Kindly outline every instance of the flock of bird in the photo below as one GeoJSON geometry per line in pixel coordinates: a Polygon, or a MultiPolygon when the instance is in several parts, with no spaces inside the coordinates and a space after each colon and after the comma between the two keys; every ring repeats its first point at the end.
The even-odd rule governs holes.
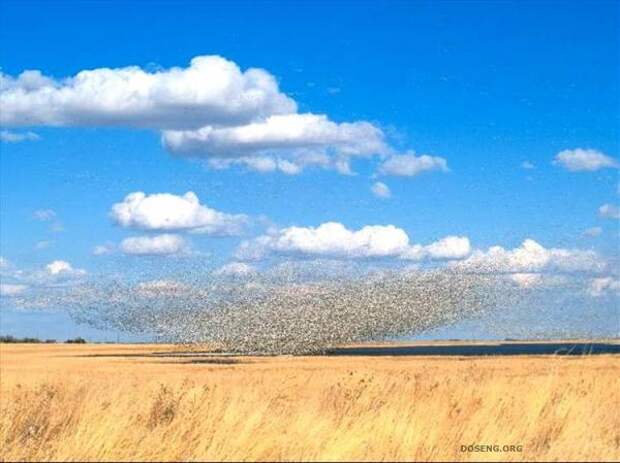
{"type": "Polygon", "coordinates": [[[248,354],[307,354],[322,353],[338,345],[412,335],[440,326],[478,317],[499,305],[510,304],[520,293],[504,278],[488,274],[475,274],[442,269],[410,272],[385,272],[373,275],[335,276],[316,280],[278,275],[258,274],[235,278],[210,278],[200,281],[191,279],[157,280],[132,284],[107,282],[74,288],[63,296],[63,303],[77,320],[99,328],[154,335],[160,339],[178,343],[204,344],[229,352],[248,354]]]}

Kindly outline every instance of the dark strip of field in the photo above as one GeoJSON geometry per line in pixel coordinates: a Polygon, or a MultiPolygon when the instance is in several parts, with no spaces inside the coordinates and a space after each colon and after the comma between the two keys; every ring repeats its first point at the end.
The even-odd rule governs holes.
{"type": "MultiPolygon", "coordinates": [[[[348,346],[329,349],[322,355],[333,356],[451,356],[455,357],[462,356],[470,357],[477,356],[515,356],[538,355],[579,356],[589,355],[620,354],[620,342],[566,341],[510,342],[482,342],[478,343],[454,342],[443,344],[398,344],[348,346]]],[[[225,364],[245,363],[242,359],[243,355],[233,352],[211,351],[167,351],[162,352],[81,354],[80,357],[115,357],[122,358],[134,357],[168,359],[177,359],[176,362],[187,363],[202,363],[225,364]]],[[[262,356],[259,352],[249,356],[262,356]]]]}
{"type": "Polygon", "coordinates": [[[620,344],[601,342],[535,342],[521,343],[512,342],[508,343],[476,344],[417,345],[397,345],[344,347],[332,349],[327,354],[337,356],[506,356],[529,355],[565,355],[572,356],[587,355],[620,354],[620,344]]]}

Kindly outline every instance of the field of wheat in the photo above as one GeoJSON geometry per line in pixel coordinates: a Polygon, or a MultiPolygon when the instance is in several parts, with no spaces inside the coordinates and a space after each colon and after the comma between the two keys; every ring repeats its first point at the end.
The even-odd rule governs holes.
{"type": "Polygon", "coordinates": [[[263,460],[384,460],[567,461],[620,459],[620,360],[619,356],[466,358],[459,357],[257,357],[151,356],[155,352],[171,352],[175,347],[158,345],[4,345],[0,345],[0,453],[3,461],[86,460],[94,461],[263,460]]]}

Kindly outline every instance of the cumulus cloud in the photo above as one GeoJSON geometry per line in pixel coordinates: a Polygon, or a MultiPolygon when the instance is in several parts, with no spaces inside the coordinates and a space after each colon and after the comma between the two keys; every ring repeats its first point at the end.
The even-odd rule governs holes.
{"type": "MultiPolygon", "coordinates": [[[[234,158],[211,158],[207,160],[209,167],[218,170],[227,169],[233,166],[242,166],[249,170],[261,173],[279,172],[288,175],[296,175],[300,173],[307,167],[312,166],[326,168],[324,169],[332,168],[336,170],[341,170],[341,164],[335,162],[327,156],[305,153],[307,154],[296,156],[293,160],[284,158],[259,155],[260,156],[253,156],[234,158]]],[[[340,173],[349,173],[349,166],[348,161],[344,160],[344,168],[348,171],[340,173]]]]}
{"type": "Polygon", "coordinates": [[[471,251],[471,245],[468,237],[448,236],[428,245],[422,245],[416,244],[411,246],[402,254],[401,258],[409,260],[422,260],[427,259],[440,260],[461,259],[467,256],[471,251]]]}
{"type": "Polygon", "coordinates": [[[336,154],[351,156],[368,155],[386,152],[387,148],[383,141],[383,135],[381,131],[368,122],[338,123],[329,120],[326,115],[306,114],[272,115],[264,120],[242,126],[217,128],[209,126],[193,131],[164,131],[163,136],[164,144],[173,152],[185,152],[198,155],[206,154],[218,157],[236,157],[296,149],[305,149],[310,150],[327,148],[336,154]]]}
{"type": "Polygon", "coordinates": [[[328,222],[316,227],[291,227],[275,230],[251,240],[242,241],[234,256],[242,260],[259,260],[271,254],[295,254],[318,257],[326,257],[352,259],[359,258],[379,258],[388,257],[410,260],[462,258],[469,253],[470,247],[468,238],[448,237],[426,246],[410,244],[406,231],[392,225],[381,225],[365,226],[358,230],[349,230],[339,222],[328,222]]]}
{"type": "MultiPolygon", "coordinates": [[[[578,272],[599,272],[605,268],[605,262],[596,252],[587,250],[556,248],[546,248],[532,239],[526,239],[519,247],[511,250],[498,246],[493,246],[486,251],[476,250],[467,259],[449,264],[455,268],[486,273],[526,274],[535,274],[549,272],[569,273],[578,272]]],[[[529,278],[531,282],[535,277],[516,277],[523,280],[529,278]]]]}
{"type": "Polygon", "coordinates": [[[87,272],[82,269],[75,269],[69,262],[62,260],[55,260],[46,265],[47,272],[51,275],[63,275],[67,276],[72,275],[72,276],[83,275],[87,272]]]}
{"type": "Polygon", "coordinates": [[[571,150],[564,150],[558,153],[554,159],[553,163],[573,172],[586,171],[596,171],[605,168],[618,168],[620,165],[617,160],[595,149],[587,149],[578,148],[571,150]]]}
{"type": "Polygon", "coordinates": [[[612,277],[600,277],[598,278],[593,278],[590,282],[588,289],[589,294],[594,297],[599,297],[607,294],[611,294],[620,295],[620,280],[616,279],[612,277]]]}
{"type": "Polygon", "coordinates": [[[54,260],[46,265],[42,270],[38,270],[31,272],[17,272],[15,276],[34,287],[40,287],[72,284],[83,279],[87,274],[86,270],[79,268],[75,268],[70,262],[63,260],[54,260]]]}
{"type": "Polygon", "coordinates": [[[296,103],[280,91],[275,77],[263,70],[253,68],[243,71],[233,62],[218,56],[199,56],[192,59],[187,68],[174,67],[169,69],[149,72],[135,66],[114,69],[102,68],[81,71],[74,76],[60,80],[45,76],[38,70],[25,71],[15,78],[0,73],[0,100],[3,109],[0,115],[0,124],[7,126],[101,126],[146,127],[161,129],[176,129],[197,128],[207,125],[237,125],[275,114],[288,114],[296,111],[296,103]]]}
{"type": "Polygon", "coordinates": [[[214,274],[220,276],[245,276],[250,275],[256,273],[256,269],[252,265],[242,262],[231,262],[222,266],[213,272],[214,274]]]}
{"type": "Polygon", "coordinates": [[[408,153],[400,155],[396,154],[389,157],[379,166],[379,174],[397,176],[405,176],[412,177],[426,171],[441,171],[445,172],[449,171],[446,159],[439,157],[435,157],[427,155],[416,156],[412,151],[408,153]]]}
{"type": "Polygon", "coordinates": [[[209,159],[208,163],[210,167],[217,170],[226,169],[234,165],[238,165],[246,167],[247,169],[261,173],[280,172],[289,175],[296,175],[302,172],[304,167],[312,164],[326,166],[329,162],[327,159],[326,164],[307,162],[301,159],[297,159],[295,163],[286,159],[282,159],[266,156],[250,156],[230,159],[216,158],[209,159]]]}
{"type": "Polygon", "coordinates": [[[183,131],[164,131],[162,137],[163,144],[173,153],[186,156],[207,158],[212,160],[212,165],[227,167],[234,163],[242,163],[251,169],[263,172],[278,170],[288,174],[296,174],[306,167],[315,166],[340,170],[338,164],[348,164],[350,157],[361,156],[383,155],[389,152],[382,131],[368,122],[336,123],[328,119],[326,115],[307,114],[272,115],[264,120],[241,126],[231,127],[218,127],[208,126],[197,130],[183,131]]]}
{"type": "Polygon", "coordinates": [[[0,141],[7,143],[17,143],[25,141],[35,141],[41,138],[35,133],[30,131],[24,132],[17,132],[5,130],[0,130],[0,141]]]}
{"type": "Polygon", "coordinates": [[[153,231],[185,231],[228,236],[241,234],[248,221],[247,216],[241,214],[235,215],[220,212],[201,204],[196,194],[190,191],[181,196],[165,193],[147,195],[142,192],[135,192],[126,196],[122,202],[113,205],[110,214],[112,220],[122,227],[153,231]]]}
{"type": "Polygon", "coordinates": [[[10,261],[2,256],[0,256],[0,269],[6,269],[10,267],[11,266],[10,261]]]}
{"type": "MultiPolygon", "coordinates": [[[[236,63],[219,56],[199,56],[192,59],[188,67],[148,71],[135,66],[84,70],[74,76],[62,79],[51,78],[36,70],[28,70],[15,77],[0,73],[0,103],[3,108],[0,118],[0,124],[6,126],[88,126],[145,127],[161,131],[161,139],[164,146],[175,155],[203,159],[212,167],[222,169],[237,165],[259,172],[280,172],[290,175],[298,174],[308,166],[334,170],[342,174],[352,174],[351,162],[355,157],[388,156],[394,153],[381,129],[366,121],[332,121],[326,114],[298,113],[297,103],[280,90],[276,78],[265,70],[252,68],[242,71],[236,63]]],[[[387,160],[385,174],[414,175],[425,170],[447,170],[446,161],[442,158],[408,155],[387,160]]]]}
{"type": "Polygon", "coordinates": [[[610,219],[620,219],[620,208],[614,205],[610,204],[603,204],[599,209],[599,216],[603,218],[610,219]]]}
{"type": "Polygon", "coordinates": [[[381,182],[376,182],[371,186],[371,190],[374,195],[379,198],[386,199],[391,197],[391,192],[389,188],[385,183],[381,182]]]}
{"type": "Polygon", "coordinates": [[[391,225],[383,226],[366,226],[357,231],[348,230],[344,225],[334,222],[327,222],[315,228],[309,227],[290,227],[275,231],[271,234],[261,236],[251,241],[244,241],[238,250],[238,255],[245,257],[260,257],[267,252],[286,253],[295,253],[328,256],[355,257],[381,257],[398,255],[406,249],[409,243],[408,235],[402,230],[391,225]]]}
{"type": "Polygon", "coordinates": [[[47,264],[46,268],[49,273],[53,275],[60,274],[58,273],[64,272],[71,271],[72,267],[71,264],[65,261],[59,260],[57,260],[47,264]]]}
{"type": "Polygon", "coordinates": [[[187,251],[188,247],[187,243],[181,236],[172,234],[160,234],[162,235],[132,237],[124,239],[120,244],[120,248],[123,253],[130,255],[141,256],[176,255],[187,251]]]}
{"type": "Polygon", "coordinates": [[[45,290],[56,287],[66,287],[83,281],[87,274],[86,270],[79,268],[75,268],[72,264],[67,261],[58,259],[33,269],[21,269],[11,264],[7,264],[1,268],[2,282],[3,287],[1,291],[3,296],[17,296],[27,292],[39,290],[45,290]]]}

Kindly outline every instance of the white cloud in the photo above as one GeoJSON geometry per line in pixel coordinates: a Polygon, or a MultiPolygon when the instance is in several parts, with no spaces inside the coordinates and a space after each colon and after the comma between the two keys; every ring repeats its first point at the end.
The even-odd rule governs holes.
{"type": "Polygon", "coordinates": [[[412,152],[401,155],[393,155],[386,159],[379,167],[379,174],[385,175],[402,176],[415,176],[426,171],[439,171],[448,172],[447,162],[444,158],[425,155],[417,156],[412,152]]]}
{"type": "Polygon", "coordinates": [[[272,115],[264,120],[241,126],[216,128],[209,126],[193,131],[164,131],[163,135],[164,143],[171,151],[192,153],[198,155],[202,153],[217,157],[235,157],[268,153],[281,150],[304,149],[323,149],[327,147],[339,155],[355,156],[376,154],[386,151],[382,132],[371,124],[366,122],[343,123],[339,124],[329,120],[326,115],[304,114],[272,115]]]}
{"type": "Polygon", "coordinates": [[[147,195],[142,192],[135,192],[126,196],[122,202],[113,205],[110,214],[112,219],[122,227],[156,231],[187,231],[219,235],[239,235],[248,221],[247,215],[232,215],[217,211],[201,204],[195,193],[188,192],[182,196],[165,193],[147,195]]]}
{"type": "Polygon", "coordinates": [[[319,157],[315,156],[312,158],[306,159],[299,157],[294,161],[266,156],[250,156],[230,159],[218,158],[213,158],[208,160],[209,166],[217,170],[226,169],[234,165],[240,165],[246,167],[247,169],[261,173],[280,172],[289,175],[296,175],[302,172],[305,166],[316,165],[323,167],[329,167],[329,158],[325,158],[325,162],[320,162],[319,157]]]}
{"type": "Polygon", "coordinates": [[[411,246],[402,254],[401,258],[408,260],[422,260],[427,259],[440,260],[461,259],[467,256],[471,251],[470,240],[466,237],[448,236],[428,245],[422,245],[416,244],[411,246]]]}
{"type": "Polygon", "coordinates": [[[271,254],[293,254],[350,259],[361,258],[375,258],[388,257],[410,260],[462,258],[470,252],[469,239],[458,237],[448,237],[426,246],[410,245],[409,238],[405,231],[392,225],[383,225],[366,226],[357,231],[348,229],[342,224],[335,222],[328,222],[316,227],[290,227],[278,230],[273,230],[252,240],[242,241],[234,256],[242,260],[259,260],[271,254]]]}
{"type": "Polygon", "coordinates": [[[221,167],[227,167],[234,163],[244,163],[249,168],[263,172],[280,170],[288,174],[294,174],[309,166],[338,169],[337,162],[348,162],[350,157],[380,155],[388,153],[389,149],[384,140],[384,135],[382,131],[368,122],[336,123],[329,120],[326,115],[306,114],[275,115],[246,125],[232,127],[219,127],[207,126],[197,130],[183,131],[164,131],[162,137],[163,144],[173,153],[186,156],[207,158],[221,167]]]}
{"type": "Polygon", "coordinates": [[[28,288],[26,285],[18,284],[10,284],[0,283],[0,296],[4,296],[9,297],[17,296],[21,294],[28,288]]]}
{"type": "Polygon", "coordinates": [[[11,265],[10,261],[7,259],[1,256],[0,257],[0,269],[6,269],[10,267],[11,265]]]}
{"type": "Polygon", "coordinates": [[[455,268],[487,273],[526,274],[546,272],[597,272],[605,269],[605,263],[596,252],[587,250],[555,248],[546,248],[531,239],[527,239],[517,248],[508,250],[500,246],[494,246],[485,251],[478,250],[473,252],[471,256],[462,261],[450,264],[455,268]]]}
{"type": "Polygon", "coordinates": [[[526,160],[521,163],[521,168],[528,170],[531,170],[536,168],[536,166],[531,162],[526,160]]]}
{"type": "Polygon", "coordinates": [[[592,227],[585,230],[584,229],[583,235],[587,237],[596,237],[601,235],[602,233],[602,228],[600,227],[592,227]]]}
{"type": "MultiPolygon", "coordinates": [[[[16,78],[0,73],[0,103],[3,107],[0,123],[5,126],[87,126],[146,127],[161,131],[162,143],[175,155],[205,159],[210,166],[221,169],[238,165],[260,172],[280,172],[293,176],[308,167],[331,169],[346,175],[352,174],[351,160],[356,157],[387,156],[394,153],[385,140],[385,135],[381,129],[366,121],[334,122],[324,114],[298,113],[297,103],[281,91],[274,76],[262,69],[241,70],[237,64],[218,56],[198,56],[193,59],[188,67],[148,71],[135,66],[114,69],[102,68],[81,71],[73,77],[58,79],[45,76],[38,70],[25,71],[16,78]]],[[[385,174],[414,175],[424,170],[447,170],[446,161],[439,157],[406,155],[386,161],[385,174]]]]}
{"type": "Polygon", "coordinates": [[[386,199],[391,197],[391,192],[389,188],[385,183],[381,182],[376,182],[371,186],[371,190],[374,195],[379,198],[386,199]]]}
{"type": "Polygon", "coordinates": [[[12,265],[7,264],[2,273],[3,280],[10,280],[10,284],[3,281],[8,287],[7,291],[12,291],[16,294],[24,291],[28,288],[40,289],[43,288],[60,287],[74,284],[84,279],[87,275],[86,270],[74,267],[68,262],[64,260],[55,260],[45,265],[35,269],[25,270],[16,268],[12,265]]]}
{"type": "Polygon", "coordinates": [[[620,208],[614,205],[610,204],[603,204],[599,209],[599,216],[603,218],[612,219],[620,219],[620,208]]]}
{"type": "Polygon", "coordinates": [[[185,240],[180,235],[166,234],[154,236],[143,236],[126,238],[121,242],[120,247],[121,251],[129,255],[145,256],[168,255],[180,254],[187,251],[188,246],[185,240]]]}
{"type": "Polygon", "coordinates": [[[34,211],[33,214],[34,219],[41,221],[50,221],[56,218],[56,214],[54,210],[50,209],[41,209],[34,211]]]}
{"type": "Polygon", "coordinates": [[[18,143],[24,141],[35,141],[41,138],[35,133],[30,131],[26,132],[17,132],[5,130],[0,130],[0,141],[7,143],[18,143]]]}
{"type": "Polygon", "coordinates": [[[612,277],[601,277],[599,278],[593,278],[590,282],[588,293],[592,296],[597,297],[602,296],[606,294],[611,294],[620,295],[620,280],[616,279],[612,277]]]}
{"type": "Polygon", "coordinates": [[[51,275],[71,275],[75,276],[79,275],[83,275],[87,272],[82,269],[77,269],[73,268],[69,262],[62,260],[56,260],[46,265],[47,272],[51,275]]]}
{"type": "Polygon", "coordinates": [[[344,225],[334,222],[327,222],[315,228],[309,227],[290,227],[275,231],[273,234],[260,236],[254,240],[242,242],[237,254],[246,257],[259,256],[268,252],[285,253],[295,253],[326,256],[353,257],[381,257],[398,255],[406,249],[409,243],[408,235],[402,230],[391,225],[383,226],[366,226],[357,231],[348,230],[344,225]]]}
{"type": "Polygon", "coordinates": [[[231,262],[226,264],[214,271],[214,274],[220,276],[245,276],[250,275],[256,273],[256,270],[253,266],[243,262],[231,262]]]}
{"type": "Polygon", "coordinates": [[[597,150],[577,148],[572,150],[565,150],[558,153],[554,159],[553,163],[573,172],[584,171],[596,171],[605,168],[616,168],[620,167],[618,161],[597,150]]]}
{"type": "Polygon", "coordinates": [[[50,263],[46,266],[47,271],[51,274],[54,275],[58,274],[64,271],[70,271],[72,268],[71,264],[65,261],[59,260],[57,260],[50,263]]]}
{"type": "Polygon", "coordinates": [[[192,59],[189,67],[168,69],[149,72],[135,66],[114,69],[104,68],[82,71],[72,77],[58,80],[42,75],[40,71],[33,70],[25,71],[16,78],[0,73],[0,100],[3,109],[0,115],[0,124],[7,126],[118,126],[163,128],[196,128],[207,125],[237,125],[275,114],[288,114],[296,111],[296,103],[279,90],[276,79],[266,71],[254,68],[243,71],[233,62],[218,56],[199,56],[192,59]]]}

